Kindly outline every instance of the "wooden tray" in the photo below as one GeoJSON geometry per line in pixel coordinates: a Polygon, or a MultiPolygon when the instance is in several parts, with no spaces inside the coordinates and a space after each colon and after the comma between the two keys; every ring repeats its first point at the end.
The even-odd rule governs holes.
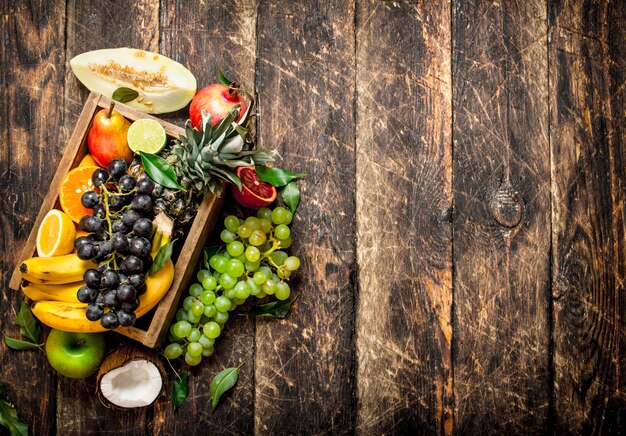
{"type": "MultiPolygon", "coordinates": [[[[152,348],[157,347],[167,334],[170,323],[176,311],[180,297],[194,273],[204,243],[213,227],[222,207],[222,198],[207,194],[200,207],[182,246],[178,243],[179,248],[175,266],[175,273],[172,285],[167,293],[152,312],[151,318],[147,330],[134,327],[120,327],[113,330],[152,348]]],[[[97,93],[92,92],[87,99],[54,177],[49,190],[44,199],[34,224],[9,283],[11,289],[20,290],[21,277],[19,266],[22,261],[33,256],[36,251],[36,237],[37,231],[46,213],[54,208],[60,208],[58,201],[58,192],[65,175],[79,163],[88,152],[86,140],[93,117],[98,110],[109,107],[112,100],[97,93]]],[[[165,129],[168,136],[177,138],[184,129],[129,107],[116,101],[114,109],[131,121],[143,118],[149,118],[158,121],[165,129]]],[[[138,322],[144,320],[143,316],[138,322]]]]}

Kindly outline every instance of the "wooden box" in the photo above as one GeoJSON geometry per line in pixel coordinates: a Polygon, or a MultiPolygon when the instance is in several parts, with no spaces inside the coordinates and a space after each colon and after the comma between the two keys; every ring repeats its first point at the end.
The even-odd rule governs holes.
{"type": "MultiPolygon", "coordinates": [[[[221,210],[222,199],[212,195],[207,195],[202,203],[184,240],[177,242],[175,269],[175,274],[172,285],[166,295],[150,313],[139,319],[137,324],[145,324],[144,317],[150,317],[147,330],[136,327],[118,327],[115,331],[152,348],[158,346],[167,334],[170,323],[176,311],[181,294],[186,290],[190,279],[194,277],[195,269],[205,241],[213,227],[221,210]]],[[[97,93],[92,92],[87,99],[51,184],[50,189],[45,197],[10,282],[10,289],[20,290],[21,277],[19,266],[22,260],[32,257],[36,251],[36,237],[37,231],[46,213],[54,208],[60,209],[58,201],[58,192],[65,175],[79,163],[88,152],[86,139],[93,117],[98,110],[110,107],[111,100],[97,93]]],[[[115,110],[131,121],[143,118],[155,119],[164,127],[169,138],[177,138],[184,129],[129,107],[119,102],[115,102],[115,110]]]]}

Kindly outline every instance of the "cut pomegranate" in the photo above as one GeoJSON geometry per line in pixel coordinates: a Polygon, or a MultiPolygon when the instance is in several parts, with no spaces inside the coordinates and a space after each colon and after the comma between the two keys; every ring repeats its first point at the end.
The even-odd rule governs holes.
{"type": "Polygon", "coordinates": [[[256,171],[254,167],[238,167],[236,173],[242,181],[242,188],[241,192],[235,185],[232,185],[232,191],[235,198],[242,206],[253,209],[258,209],[262,207],[270,205],[276,199],[277,193],[276,189],[268,183],[259,180],[256,171]]]}

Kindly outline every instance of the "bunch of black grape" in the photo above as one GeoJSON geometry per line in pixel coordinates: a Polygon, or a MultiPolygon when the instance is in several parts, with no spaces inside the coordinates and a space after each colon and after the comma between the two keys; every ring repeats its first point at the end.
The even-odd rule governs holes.
{"type": "Polygon", "coordinates": [[[87,303],[86,316],[91,321],[99,320],[104,328],[113,329],[119,326],[132,326],[136,320],[135,311],[139,305],[138,297],[146,291],[146,274],[152,262],[151,254],[152,246],[150,238],[152,233],[153,202],[152,193],[156,184],[144,174],[138,180],[132,175],[127,173],[128,169],[126,162],[122,159],[113,159],[106,169],[100,168],[93,172],[92,181],[97,190],[85,192],[81,199],[83,206],[93,210],[93,215],[86,215],[81,218],[79,225],[82,230],[90,232],[88,236],[77,238],[75,245],[78,257],[84,260],[91,260],[99,265],[97,269],[88,269],[84,274],[83,278],[86,284],[78,290],[77,297],[80,302],[87,303]]]}

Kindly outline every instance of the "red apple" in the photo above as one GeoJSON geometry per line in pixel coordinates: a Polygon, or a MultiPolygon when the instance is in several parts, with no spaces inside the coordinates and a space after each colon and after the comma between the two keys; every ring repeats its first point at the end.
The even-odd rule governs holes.
{"type": "Polygon", "coordinates": [[[132,163],[133,153],[127,143],[127,131],[130,126],[130,122],[117,111],[108,109],[101,109],[94,117],[88,136],[87,141],[90,153],[99,166],[106,167],[114,158],[122,158],[128,163],[132,163]]]}
{"type": "Polygon", "coordinates": [[[193,127],[201,129],[201,115],[203,110],[212,116],[212,125],[214,125],[224,118],[234,105],[240,105],[240,116],[238,120],[241,120],[247,109],[248,105],[236,89],[223,84],[212,84],[200,90],[194,97],[191,102],[190,109],[190,119],[193,127]]]}

